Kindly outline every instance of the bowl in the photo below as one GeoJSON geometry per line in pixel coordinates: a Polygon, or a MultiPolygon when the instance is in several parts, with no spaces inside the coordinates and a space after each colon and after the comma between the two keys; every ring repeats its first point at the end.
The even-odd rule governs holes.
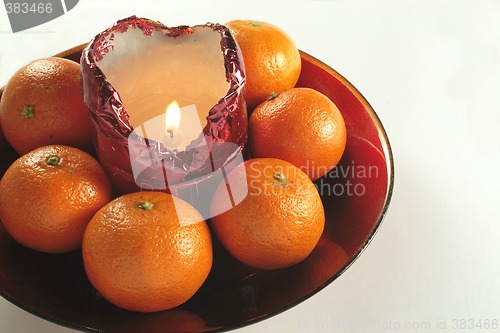
{"type": "MultiPolygon", "coordinates": [[[[177,308],[161,312],[145,314],[126,311],[112,305],[100,296],[93,288],[86,277],[80,250],[58,256],[35,252],[16,243],[0,224],[0,294],[15,305],[35,315],[60,325],[83,331],[94,332],[135,332],[150,333],[172,331],[194,332],[225,331],[248,325],[269,318],[294,306],[317,293],[336,279],[359,257],[375,235],[380,226],[388,207],[393,190],[393,158],[388,138],[382,124],[373,109],[357,89],[336,71],[307,53],[301,52],[303,68],[297,86],[314,88],[327,96],[340,108],[345,120],[348,134],[346,150],[337,167],[315,183],[324,204],[326,216],[325,230],[317,246],[308,258],[296,265],[285,269],[267,271],[250,268],[233,259],[214,238],[214,266],[206,282],[190,300],[177,308]]],[[[18,156],[6,143],[0,145],[0,177],[18,156]]],[[[83,45],[62,52],[57,56],[79,61],[83,45]]]]}

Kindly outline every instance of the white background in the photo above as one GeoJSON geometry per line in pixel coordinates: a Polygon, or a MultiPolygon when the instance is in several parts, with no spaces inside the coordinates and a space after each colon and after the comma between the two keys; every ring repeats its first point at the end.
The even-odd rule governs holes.
{"type": "MultiPolygon", "coordinates": [[[[133,14],[161,21],[167,25],[196,24],[208,22],[223,23],[237,18],[263,20],[281,27],[293,38],[299,48],[315,56],[341,73],[358,88],[371,104],[383,122],[392,145],[395,159],[395,186],[392,202],[382,227],[364,253],[340,278],[316,295],[288,311],[263,322],[238,330],[242,332],[446,332],[500,332],[500,328],[466,330],[454,327],[454,319],[500,320],[500,268],[498,257],[500,250],[499,178],[500,152],[500,109],[498,101],[500,87],[500,1],[475,0],[427,1],[394,0],[250,1],[169,1],[80,0],[79,4],[67,14],[43,25],[15,34],[11,33],[4,7],[0,9],[0,87],[20,67],[30,60],[50,55],[85,42],[117,20],[133,14]]],[[[20,332],[59,333],[72,331],[30,315],[2,299],[0,303],[0,332],[20,332]]]]}

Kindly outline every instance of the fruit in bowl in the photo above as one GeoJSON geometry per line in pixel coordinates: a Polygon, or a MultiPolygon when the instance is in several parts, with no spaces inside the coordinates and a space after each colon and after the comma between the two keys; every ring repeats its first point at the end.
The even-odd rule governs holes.
{"type": "Polygon", "coordinates": [[[267,22],[252,20],[233,20],[224,24],[230,29],[241,49],[245,63],[246,85],[246,98],[248,106],[251,110],[264,101],[272,94],[281,92],[294,87],[299,78],[301,70],[301,60],[300,53],[291,37],[284,31],[278,27],[267,22]]]}
{"type": "Polygon", "coordinates": [[[202,217],[192,206],[180,199],[164,192],[145,191],[123,195],[110,202],[96,213],[86,228],[82,245],[83,260],[86,273],[94,287],[107,299],[117,306],[133,311],[144,312],[154,312],[174,308],[186,302],[204,284],[212,265],[212,243],[209,229],[202,217]]]}
{"type": "MultiPolygon", "coordinates": [[[[323,231],[325,221],[323,203],[314,185],[307,175],[297,167],[283,160],[272,158],[255,158],[248,160],[243,164],[236,167],[229,176],[233,181],[231,186],[238,186],[242,183],[249,188],[248,194],[240,204],[211,219],[211,225],[216,235],[229,252],[240,261],[250,266],[261,269],[279,269],[294,265],[304,260],[313,250],[317,244],[323,231]]],[[[222,183],[215,191],[212,205],[216,206],[224,202],[220,197],[225,194],[226,184],[222,183]]]]}
{"type": "MultiPolygon", "coordinates": [[[[183,303],[171,309],[150,314],[129,312],[145,310],[114,304],[102,285],[95,281],[95,288],[85,270],[82,251],[77,250],[64,254],[53,255],[27,249],[13,240],[4,227],[0,224],[0,266],[3,278],[0,282],[0,293],[16,304],[44,318],[81,330],[112,331],[126,331],[131,327],[140,332],[156,332],[159,327],[189,327],[181,324],[188,318],[195,318],[196,325],[189,326],[190,331],[209,331],[232,328],[252,323],[287,309],[317,292],[341,274],[359,255],[377,230],[388,206],[392,188],[392,157],[389,144],[382,125],[368,103],[348,81],[324,63],[301,51],[301,72],[295,88],[305,87],[322,93],[338,108],[345,122],[347,141],[342,157],[337,164],[322,177],[307,183],[315,188],[322,204],[315,205],[314,214],[320,217],[322,209],[324,229],[316,228],[315,237],[311,242],[312,252],[308,255],[303,254],[299,262],[287,267],[253,267],[241,261],[215,232],[217,217],[207,221],[211,234],[213,260],[210,272],[198,290],[183,303]],[[351,195],[348,189],[353,183],[358,191],[351,195]],[[355,171],[377,170],[370,174],[355,171]]],[[[80,59],[82,47],[64,52],[58,56],[74,60],[80,59]]],[[[1,168],[7,168],[18,156],[2,152],[1,168]]],[[[280,188],[283,177],[272,174],[271,185],[280,188]]],[[[138,252],[130,256],[131,260],[142,254],[138,252]]],[[[120,215],[123,210],[117,209],[112,214],[120,215]]],[[[118,242],[119,246],[125,246],[128,242],[118,242]]],[[[234,217],[234,223],[238,223],[238,217],[234,217]]],[[[259,215],[257,208],[253,214],[259,215]]]]}
{"type": "Polygon", "coordinates": [[[92,148],[92,136],[91,121],[84,103],[81,84],[80,66],[74,61],[57,57],[50,57],[35,60],[19,69],[9,80],[3,90],[2,98],[0,102],[0,121],[5,138],[18,154],[24,154],[38,147],[51,144],[59,144],[72,146],[90,152],[92,148]]]}
{"type": "Polygon", "coordinates": [[[342,115],[338,108],[327,96],[311,88],[293,88],[272,95],[268,100],[260,104],[251,114],[249,123],[250,133],[250,146],[252,157],[267,157],[278,158],[288,161],[303,171],[313,180],[323,177],[335,167],[342,157],[346,145],[347,137],[345,123],[342,115]]]}
{"type": "Polygon", "coordinates": [[[81,150],[73,147],[58,145],[50,145],[37,148],[17,159],[7,170],[0,181],[0,220],[7,231],[15,240],[27,247],[39,251],[50,253],[63,253],[73,251],[80,248],[84,231],[89,221],[96,212],[112,198],[111,185],[103,169],[93,157],[81,150]]]}

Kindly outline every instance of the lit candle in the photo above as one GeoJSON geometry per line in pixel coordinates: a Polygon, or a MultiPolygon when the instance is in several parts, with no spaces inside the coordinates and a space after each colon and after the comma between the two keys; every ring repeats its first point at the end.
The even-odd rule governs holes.
{"type": "Polygon", "coordinates": [[[95,146],[99,160],[110,176],[117,193],[131,192],[141,188],[171,190],[174,185],[177,190],[190,187],[195,178],[195,189],[206,179],[214,178],[210,175],[240,157],[246,143],[247,133],[247,114],[243,91],[245,80],[242,57],[234,38],[226,27],[216,24],[199,25],[192,27],[184,26],[169,28],[159,22],[133,17],[116,22],[113,26],[96,36],[82,52],[81,65],[85,100],[96,127],[95,146]],[[178,102],[177,109],[167,107],[174,101],[178,102]]]}
{"type": "Polygon", "coordinates": [[[178,103],[174,101],[167,108],[165,115],[165,126],[164,137],[162,143],[168,148],[174,150],[184,149],[184,137],[182,131],[179,131],[179,127],[181,118],[181,114],[180,109],[178,103]]]}
{"type": "Polygon", "coordinates": [[[168,149],[176,153],[180,151],[184,151],[189,145],[189,144],[203,135],[203,127],[198,117],[196,106],[194,104],[180,108],[177,102],[175,101],[168,105],[165,112],[140,124],[131,132],[136,136],[142,137],[148,140],[148,146],[150,139],[162,144],[168,149]]]}

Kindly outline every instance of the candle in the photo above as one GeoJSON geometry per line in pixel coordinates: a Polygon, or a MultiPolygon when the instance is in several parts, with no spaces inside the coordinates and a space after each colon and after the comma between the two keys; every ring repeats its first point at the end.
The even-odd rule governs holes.
{"type": "Polygon", "coordinates": [[[213,193],[214,180],[221,181],[234,165],[242,161],[247,135],[247,121],[246,104],[243,96],[245,80],[242,56],[234,39],[226,27],[216,24],[208,24],[191,27],[185,26],[170,28],[158,22],[134,17],[119,21],[95,37],[82,52],[81,65],[85,100],[95,125],[95,146],[98,159],[110,177],[117,193],[121,194],[143,189],[163,190],[196,200],[203,193],[213,193]]]}
{"type": "Polygon", "coordinates": [[[230,89],[230,84],[226,79],[224,60],[219,46],[220,35],[211,29],[197,29],[196,34],[191,32],[180,38],[166,38],[163,33],[153,33],[145,39],[144,34],[139,28],[120,34],[115,33],[109,41],[113,43],[113,50],[100,59],[96,63],[106,77],[107,81],[118,91],[129,118],[128,121],[132,129],[138,128],[148,121],[164,114],[167,107],[173,101],[181,105],[194,105],[196,109],[195,113],[182,116],[183,126],[185,139],[188,143],[198,138],[203,130],[198,130],[200,124],[206,125],[208,112],[230,89]],[[132,38],[134,45],[132,51],[128,44],[132,38]],[[209,44],[197,42],[206,38],[209,44]]]}

